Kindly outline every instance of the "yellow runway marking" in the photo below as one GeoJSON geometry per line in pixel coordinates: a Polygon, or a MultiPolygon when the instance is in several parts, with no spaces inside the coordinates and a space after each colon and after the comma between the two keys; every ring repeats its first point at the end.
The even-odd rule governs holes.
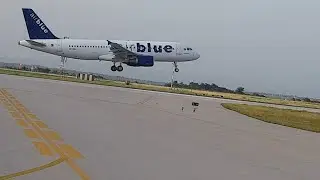
{"type": "Polygon", "coordinates": [[[10,113],[12,116],[13,117],[16,119],[17,118],[22,118],[22,116],[19,112],[15,111],[14,111],[10,113]]]}
{"type": "Polygon", "coordinates": [[[54,140],[62,140],[59,134],[53,131],[43,131],[43,133],[49,138],[47,139],[54,140]]]}
{"type": "Polygon", "coordinates": [[[37,116],[31,113],[26,113],[29,118],[34,119],[38,119],[35,117],[37,116]]]}
{"type": "Polygon", "coordinates": [[[53,156],[54,154],[50,149],[50,147],[46,144],[43,142],[32,142],[36,148],[40,153],[42,155],[49,156],[53,156]]]}
{"type": "Polygon", "coordinates": [[[88,175],[72,160],[75,158],[84,158],[84,156],[74,148],[70,145],[64,144],[57,145],[54,141],[62,141],[62,140],[59,134],[53,131],[48,131],[48,126],[44,123],[39,120],[36,115],[32,113],[17,100],[16,98],[9,94],[9,92],[3,89],[2,91],[0,88],[0,94],[4,95],[5,101],[5,107],[10,108],[15,112],[11,112],[13,117],[17,120],[20,125],[24,127],[25,123],[32,128],[32,133],[29,129],[25,131],[27,136],[31,138],[35,138],[36,136],[40,138],[46,142],[32,142],[34,145],[42,155],[48,155],[48,156],[56,154],[60,155],[60,157],[66,159],[66,163],[83,179],[90,179],[88,175]]]}
{"type": "Polygon", "coordinates": [[[31,129],[24,129],[24,132],[26,135],[27,136],[30,138],[41,138],[31,129]]]}
{"type": "Polygon", "coordinates": [[[47,164],[34,168],[27,170],[19,172],[12,174],[1,176],[0,175],[0,180],[6,180],[20,176],[21,176],[33,173],[39,171],[55,166],[65,161],[67,159],[63,158],[60,158],[56,160],[47,164]]]}
{"type": "Polygon", "coordinates": [[[41,121],[34,121],[35,124],[41,128],[48,128],[48,126],[44,123],[41,121]]]}
{"type": "Polygon", "coordinates": [[[59,145],[62,150],[67,153],[70,158],[83,158],[83,156],[76,150],[70,145],[66,144],[61,144],[59,145]]]}
{"type": "Polygon", "coordinates": [[[24,120],[20,119],[21,120],[17,120],[17,124],[23,127],[28,127],[28,125],[24,120]]]}

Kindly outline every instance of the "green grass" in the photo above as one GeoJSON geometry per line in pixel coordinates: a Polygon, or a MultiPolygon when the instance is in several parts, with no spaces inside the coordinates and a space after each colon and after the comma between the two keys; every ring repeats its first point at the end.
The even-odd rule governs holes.
{"type": "Polygon", "coordinates": [[[171,89],[170,87],[143,84],[131,83],[130,85],[126,85],[124,82],[116,81],[105,80],[87,81],[81,80],[71,76],[63,77],[60,75],[54,74],[50,74],[34,72],[16,70],[0,68],[0,74],[5,74],[21,76],[49,79],[67,81],[83,83],[96,84],[100,85],[121,87],[148,90],[154,91],[167,92],[192,95],[210,97],[227,99],[240,100],[252,102],[265,103],[290,106],[303,107],[311,108],[320,109],[320,103],[305,102],[301,101],[281,100],[283,99],[269,98],[261,97],[245,95],[229,93],[214,92],[199,90],[194,90],[178,88],[171,89]]]}
{"type": "Polygon", "coordinates": [[[250,117],[267,122],[294,128],[315,132],[320,132],[320,113],[316,113],[304,111],[293,110],[287,109],[283,109],[271,107],[251,105],[241,104],[223,103],[222,106],[227,109],[232,110],[250,117]]]}

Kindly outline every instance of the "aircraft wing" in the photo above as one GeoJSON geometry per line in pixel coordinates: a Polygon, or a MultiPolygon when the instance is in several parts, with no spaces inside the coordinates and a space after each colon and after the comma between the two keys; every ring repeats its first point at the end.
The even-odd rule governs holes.
{"type": "Polygon", "coordinates": [[[111,45],[111,48],[110,49],[113,53],[115,57],[113,58],[118,59],[124,59],[124,60],[129,58],[130,57],[134,57],[138,56],[137,54],[123,47],[119,44],[114,42],[112,42],[108,40],[108,45],[111,45]]]}

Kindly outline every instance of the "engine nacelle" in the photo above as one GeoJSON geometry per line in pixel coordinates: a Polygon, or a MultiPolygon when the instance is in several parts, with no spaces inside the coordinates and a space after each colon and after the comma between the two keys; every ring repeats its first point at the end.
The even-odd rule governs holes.
{"type": "Polygon", "coordinates": [[[111,61],[114,60],[115,56],[114,54],[109,54],[105,55],[99,56],[99,60],[111,61]]]}
{"type": "Polygon", "coordinates": [[[127,62],[122,62],[128,65],[129,66],[133,66],[137,67],[141,66],[146,67],[150,67],[154,65],[154,63],[153,56],[138,56],[138,57],[133,59],[129,59],[129,61],[127,62]]]}

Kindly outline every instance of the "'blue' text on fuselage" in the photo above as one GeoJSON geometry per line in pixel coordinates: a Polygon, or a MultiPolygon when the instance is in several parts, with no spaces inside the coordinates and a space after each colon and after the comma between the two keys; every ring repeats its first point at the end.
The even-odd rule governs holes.
{"type": "Polygon", "coordinates": [[[148,51],[146,52],[151,52],[152,50],[156,53],[161,53],[162,51],[163,50],[168,53],[171,53],[173,51],[173,47],[170,45],[166,45],[163,47],[160,45],[153,45],[153,48],[152,45],[149,43],[147,43],[147,47],[144,47],[146,46],[139,43],[137,43],[137,52],[143,52],[141,53],[148,51]]]}

